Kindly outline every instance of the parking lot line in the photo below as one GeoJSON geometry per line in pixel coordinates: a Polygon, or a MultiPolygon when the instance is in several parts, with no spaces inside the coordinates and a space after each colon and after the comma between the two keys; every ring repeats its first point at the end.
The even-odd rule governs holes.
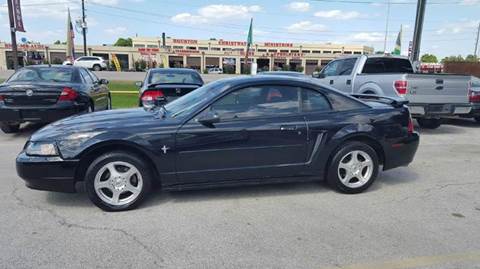
{"type": "Polygon", "coordinates": [[[355,264],[349,265],[324,268],[322,269],[404,269],[415,268],[425,266],[430,266],[454,262],[467,262],[480,261],[480,251],[473,252],[468,252],[452,254],[441,255],[435,256],[422,256],[416,257],[393,261],[377,262],[361,264],[355,264]]]}

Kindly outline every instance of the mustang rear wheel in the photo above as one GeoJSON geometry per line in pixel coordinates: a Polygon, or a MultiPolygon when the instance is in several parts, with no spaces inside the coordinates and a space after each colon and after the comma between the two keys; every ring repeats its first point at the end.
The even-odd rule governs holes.
{"type": "Polygon", "coordinates": [[[375,180],[377,176],[379,168],[379,163],[377,154],[369,145],[359,142],[348,142],[348,143],[339,148],[332,159],[329,169],[327,181],[328,181],[329,185],[342,192],[352,194],[361,192],[367,189],[375,180]]]}
{"type": "Polygon", "coordinates": [[[139,205],[147,195],[151,188],[151,175],[149,167],[145,166],[144,161],[140,158],[134,155],[124,152],[111,152],[98,157],[90,166],[87,171],[85,184],[88,195],[91,201],[100,208],[107,211],[119,211],[131,209],[139,205]]]}
{"type": "Polygon", "coordinates": [[[15,133],[19,132],[20,126],[20,124],[1,123],[0,123],[0,128],[3,132],[8,134],[11,133],[15,133]]]}

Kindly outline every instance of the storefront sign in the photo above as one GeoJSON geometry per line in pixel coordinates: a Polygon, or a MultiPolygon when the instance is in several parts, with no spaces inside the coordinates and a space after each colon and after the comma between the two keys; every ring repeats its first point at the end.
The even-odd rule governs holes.
{"type": "Polygon", "coordinates": [[[197,44],[198,42],[197,40],[183,39],[173,39],[173,43],[180,44],[197,44]]]}
{"type": "Polygon", "coordinates": [[[266,56],[270,57],[279,58],[302,58],[304,55],[304,53],[298,53],[280,52],[276,52],[272,53],[266,53],[266,56]]]}
{"type": "Polygon", "coordinates": [[[138,52],[142,55],[154,55],[158,53],[159,52],[159,48],[138,48],[138,52]]]}
{"type": "MultiPolygon", "coordinates": [[[[19,50],[28,51],[39,50],[43,50],[45,49],[45,45],[39,44],[20,44],[17,49],[19,50]]],[[[9,43],[6,43],[5,46],[6,49],[11,49],[12,47],[13,46],[9,43]]]]}
{"type": "Polygon", "coordinates": [[[265,42],[264,45],[266,47],[293,47],[293,43],[277,43],[269,42],[265,42]]]}
{"type": "Polygon", "coordinates": [[[246,42],[238,41],[226,41],[221,39],[218,41],[218,45],[229,46],[246,46],[247,44],[246,42]]]}
{"type": "Polygon", "coordinates": [[[13,12],[14,17],[15,31],[24,32],[25,32],[22,15],[21,9],[20,0],[7,0],[12,2],[13,12]]]}
{"type": "Polygon", "coordinates": [[[174,53],[178,55],[182,55],[183,57],[183,55],[188,56],[192,54],[197,54],[201,53],[197,50],[183,49],[177,49],[179,50],[174,50],[174,53]]]}

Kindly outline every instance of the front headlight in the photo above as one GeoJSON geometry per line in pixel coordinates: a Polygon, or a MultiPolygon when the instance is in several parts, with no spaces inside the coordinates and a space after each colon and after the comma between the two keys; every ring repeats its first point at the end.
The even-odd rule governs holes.
{"type": "Polygon", "coordinates": [[[84,145],[84,143],[96,136],[102,133],[103,132],[88,132],[86,133],[80,133],[72,134],[66,137],[62,140],[57,141],[58,145],[59,148],[62,153],[62,155],[65,153],[70,152],[74,152],[76,151],[84,145]]]}
{"type": "Polygon", "coordinates": [[[25,150],[25,151],[27,155],[36,156],[59,156],[58,151],[56,146],[55,143],[49,142],[29,142],[25,150]]]}

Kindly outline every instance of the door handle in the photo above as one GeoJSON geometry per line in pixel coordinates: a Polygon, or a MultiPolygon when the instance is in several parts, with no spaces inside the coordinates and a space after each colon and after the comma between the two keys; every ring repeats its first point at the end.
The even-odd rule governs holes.
{"type": "Polygon", "coordinates": [[[334,80],[330,80],[329,84],[330,82],[330,85],[332,85],[334,84],[334,80]]]}
{"type": "Polygon", "coordinates": [[[281,131],[293,131],[297,130],[297,126],[295,125],[282,125],[280,128],[281,131]]]}
{"type": "Polygon", "coordinates": [[[351,80],[349,79],[347,80],[346,81],[346,85],[351,85],[351,80]]]}

